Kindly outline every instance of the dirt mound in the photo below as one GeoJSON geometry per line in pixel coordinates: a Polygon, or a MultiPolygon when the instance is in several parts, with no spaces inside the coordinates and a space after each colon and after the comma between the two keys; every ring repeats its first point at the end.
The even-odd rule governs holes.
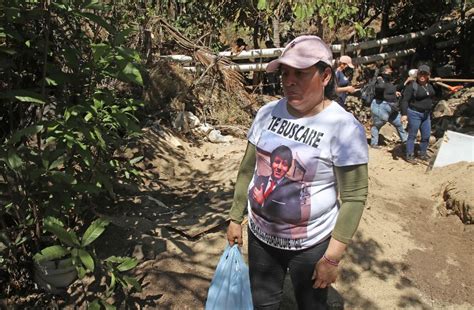
{"type": "Polygon", "coordinates": [[[230,125],[237,124],[249,126],[255,109],[254,104],[255,99],[235,92],[228,91],[225,86],[223,81],[219,74],[208,74],[203,76],[185,70],[180,66],[164,60],[159,60],[150,71],[150,76],[149,87],[145,93],[146,109],[148,113],[158,115],[164,120],[174,120],[179,112],[190,111],[199,117],[202,122],[206,122],[213,125],[218,124],[223,124],[230,125]]]}
{"type": "Polygon", "coordinates": [[[443,199],[437,209],[444,215],[456,214],[464,224],[473,224],[474,201],[473,182],[472,176],[474,175],[474,163],[461,162],[458,163],[439,168],[435,168],[430,174],[435,182],[440,182],[438,196],[443,199]]]}

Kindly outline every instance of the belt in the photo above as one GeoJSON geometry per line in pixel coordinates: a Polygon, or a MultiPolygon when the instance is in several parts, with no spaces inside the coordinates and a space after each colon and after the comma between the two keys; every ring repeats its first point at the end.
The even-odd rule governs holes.
{"type": "Polygon", "coordinates": [[[423,109],[415,107],[416,106],[409,105],[409,108],[412,110],[422,113],[430,112],[430,110],[428,109],[423,109]]]}

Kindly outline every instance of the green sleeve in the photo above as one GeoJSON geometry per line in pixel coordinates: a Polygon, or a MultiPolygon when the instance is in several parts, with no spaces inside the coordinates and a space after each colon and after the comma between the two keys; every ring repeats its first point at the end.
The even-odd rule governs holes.
{"type": "Polygon", "coordinates": [[[237,223],[241,223],[247,206],[247,195],[248,187],[254,172],[256,163],[256,149],[254,145],[250,143],[248,143],[242,162],[241,162],[234,191],[233,201],[232,206],[230,212],[230,219],[237,223]]]}
{"type": "Polygon", "coordinates": [[[348,244],[352,238],[359,224],[366,201],[368,192],[368,168],[366,163],[362,165],[357,165],[341,167],[335,167],[336,178],[340,195],[341,205],[335,227],[332,233],[333,238],[343,243],[348,244]]]}

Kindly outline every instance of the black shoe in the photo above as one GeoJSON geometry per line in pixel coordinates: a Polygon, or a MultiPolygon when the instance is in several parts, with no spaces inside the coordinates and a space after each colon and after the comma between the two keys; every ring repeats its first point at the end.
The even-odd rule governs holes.
{"type": "Polygon", "coordinates": [[[405,158],[405,159],[408,163],[415,164],[416,164],[416,159],[415,161],[414,155],[407,155],[405,158]]]}
{"type": "Polygon", "coordinates": [[[418,158],[423,161],[429,161],[430,159],[430,157],[428,155],[424,154],[423,155],[419,155],[418,158]]]}

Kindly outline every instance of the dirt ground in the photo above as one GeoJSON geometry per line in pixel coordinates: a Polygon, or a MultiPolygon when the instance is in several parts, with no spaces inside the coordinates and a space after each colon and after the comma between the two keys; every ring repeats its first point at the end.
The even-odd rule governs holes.
{"type": "MultiPolygon", "coordinates": [[[[334,308],[357,309],[474,309],[474,229],[472,225],[464,225],[456,215],[447,215],[440,192],[447,184],[464,192],[467,201],[473,201],[474,163],[461,163],[429,171],[426,164],[410,165],[402,159],[400,146],[386,146],[381,149],[370,149],[370,171],[368,203],[359,228],[344,258],[340,276],[331,291],[334,308]]],[[[106,247],[112,251],[128,251],[143,261],[136,270],[143,282],[143,292],[135,294],[128,302],[141,309],[203,309],[208,289],[218,260],[225,246],[225,222],[231,200],[238,167],[247,141],[235,138],[229,144],[216,144],[205,142],[189,143],[161,131],[149,129],[142,147],[149,154],[146,165],[151,171],[155,171],[153,182],[136,197],[134,206],[124,203],[123,212],[110,217],[117,230],[110,231],[106,247]]],[[[286,281],[282,309],[296,309],[290,283],[286,281]]],[[[245,242],[242,252],[246,253],[245,242]]]]}

